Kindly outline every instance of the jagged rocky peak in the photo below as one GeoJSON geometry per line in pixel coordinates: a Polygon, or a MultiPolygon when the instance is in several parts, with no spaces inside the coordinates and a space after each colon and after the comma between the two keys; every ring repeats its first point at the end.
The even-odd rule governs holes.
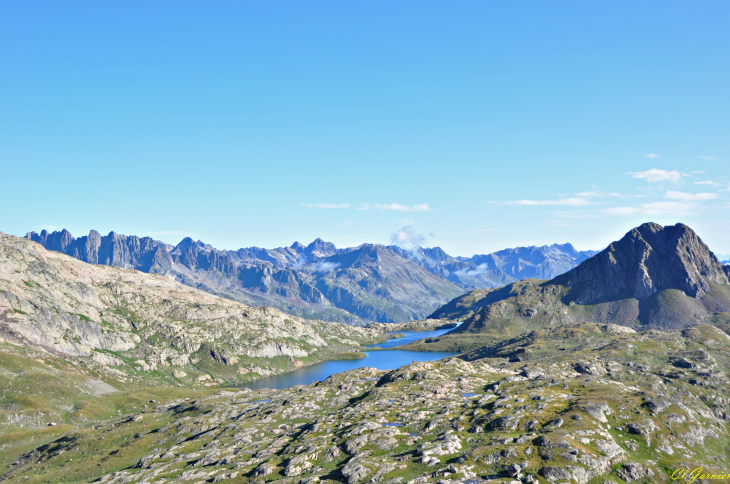
{"type": "Polygon", "coordinates": [[[74,238],[70,232],[65,229],[51,233],[44,229],[39,235],[35,232],[30,232],[26,234],[25,238],[41,244],[49,250],[62,251],[74,241],[74,238]]]}
{"type": "Polygon", "coordinates": [[[544,246],[544,249],[551,253],[554,252],[562,253],[571,257],[580,257],[581,253],[575,249],[573,245],[569,243],[563,244],[555,244],[548,246],[544,246]]]}
{"type": "Polygon", "coordinates": [[[324,241],[321,238],[317,238],[304,249],[304,252],[316,258],[327,257],[336,253],[337,249],[333,243],[324,241]]]}
{"type": "Polygon", "coordinates": [[[126,236],[112,231],[106,236],[102,236],[97,230],[91,230],[88,236],[74,238],[68,230],[64,229],[50,234],[45,230],[38,234],[31,232],[24,237],[41,244],[47,249],[61,252],[88,263],[110,265],[141,270],[145,272],[166,273],[170,270],[171,260],[168,253],[169,249],[166,244],[148,237],[126,236]]]}
{"type": "Polygon", "coordinates": [[[692,229],[683,224],[663,227],[655,223],[646,223],[631,230],[620,240],[611,244],[604,250],[592,258],[585,261],[574,269],[556,278],[551,282],[570,287],[570,299],[582,304],[588,304],[626,298],[644,299],[662,290],[677,289],[692,297],[699,298],[710,292],[710,283],[729,284],[728,274],[720,262],[692,229]]]}
{"type": "Polygon", "coordinates": [[[195,241],[190,237],[186,237],[171,251],[175,255],[179,255],[185,252],[186,250],[191,249],[194,251],[210,252],[215,250],[212,246],[201,241],[202,240],[195,241]]]}
{"type": "Polygon", "coordinates": [[[437,262],[447,262],[453,258],[447,254],[444,250],[439,247],[434,247],[432,248],[419,248],[420,253],[429,258],[437,262]]]}

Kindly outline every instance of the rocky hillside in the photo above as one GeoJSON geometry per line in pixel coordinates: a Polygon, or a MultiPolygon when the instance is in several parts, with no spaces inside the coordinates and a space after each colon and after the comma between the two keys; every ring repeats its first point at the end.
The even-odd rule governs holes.
{"type": "MultiPolygon", "coordinates": [[[[0,342],[35,348],[78,361],[123,381],[144,382],[149,385],[204,385],[214,379],[219,383],[236,384],[329,359],[356,356],[362,342],[370,343],[386,339],[382,332],[333,323],[301,319],[267,307],[254,308],[182,285],[167,277],[111,266],[87,264],[58,252],[48,251],[34,242],[0,233],[0,342]]],[[[128,251],[129,256],[133,258],[138,252],[128,251]]]]}
{"type": "Polygon", "coordinates": [[[450,256],[438,247],[406,250],[399,247],[368,244],[352,248],[338,249],[331,243],[318,239],[306,246],[298,243],[277,249],[243,248],[236,251],[218,250],[205,243],[186,238],[174,247],[152,239],[111,233],[104,237],[95,231],[76,240],[67,230],[57,232],[28,233],[26,237],[43,245],[48,249],[62,252],[89,263],[110,265],[170,276],[189,286],[251,305],[268,305],[301,317],[363,325],[369,322],[393,323],[421,319],[468,288],[492,288],[529,277],[551,278],[572,268],[595,253],[591,251],[576,251],[570,244],[510,249],[469,258],[450,256]]]}
{"type": "Polygon", "coordinates": [[[498,289],[474,291],[452,301],[434,313],[430,317],[465,321],[460,327],[440,338],[419,346],[437,349],[466,350],[479,343],[493,341],[538,328],[585,321],[612,323],[634,328],[681,329],[701,324],[714,324],[730,332],[730,267],[722,265],[710,250],[690,228],[682,224],[664,227],[650,222],[628,232],[623,238],[572,270],[549,281],[525,280],[498,289]],[[479,334],[476,339],[467,334],[479,334]]]}
{"type": "Polygon", "coordinates": [[[23,453],[1,478],[11,483],[99,482],[106,484],[181,482],[185,483],[226,482],[336,483],[443,484],[597,482],[668,482],[699,467],[703,475],[724,475],[730,466],[729,336],[713,326],[698,326],[679,333],[636,332],[615,325],[584,324],[541,330],[457,358],[415,363],[390,372],[366,368],[333,375],[323,382],[276,391],[223,390],[215,394],[198,394],[146,406],[127,404],[124,413],[107,420],[88,423],[86,429],[66,432],[62,438],[23,453]]]}

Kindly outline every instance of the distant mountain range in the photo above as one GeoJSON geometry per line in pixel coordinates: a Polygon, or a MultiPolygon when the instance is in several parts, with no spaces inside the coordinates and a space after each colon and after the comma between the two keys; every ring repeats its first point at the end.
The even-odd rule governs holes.
{"type": "Polygon", "coordinates": [[[201,241],[186,238],[174,246],[146,237],[127,236],[111,232],[106,237],[93,230],[89,235],[75,238],[66,229],[55,232],[29,233],[25,236],[51,250],[58,251],[89,263],[115,266],[168,276],[187,285],[251,305],[268,305],[301,317],[363,325],[370,322],[393,323],[421,319],[445,303],[471,289],[497,287],[526,278],[551,278],[568,271],[597,252],[593,251],[577,251],[569,244],[515,248],[469,258],[449,256],[439,247],[407,250],[400,247],[371,244],[339,249],[329,242],[318,239],[306,246],[297,242],[291,246],[272,249],[254,247],[235,250],[219,250],[201,241]]]}
{"type": "Polygon", "coordinates": [[[569,270],[599,252],[597,251],[577,251],[570,243],[538,247],[536,246],[507,249],[484,255],[475,255],[470,258],[449,256],[440,248],[418,248],[414,250],[406,250],[399,247],[390,247],[400,253],[402,257],[412,261],[445,278],[462,288],[494,288],[527,278],[552,278],[569,270]]]}
{"type": "Polygon", "coordinates": [[[682,224],[664,227],[653,223],[647,223],[631,230],[621,239],[575,268],[548,281],[526,279],[498,289],[472,291],[448,303],[428,317],[436,319],[464,320],[461,325],[446,335],[425,345],[434,351],[470,349],[463,345],[476,346],[537,329],[581,322],[611,323],[640,330],[651,329],[676,331],[703,324],[712,324],[730,333],[730,266],[722,264],[691,228],[682,224]]]}

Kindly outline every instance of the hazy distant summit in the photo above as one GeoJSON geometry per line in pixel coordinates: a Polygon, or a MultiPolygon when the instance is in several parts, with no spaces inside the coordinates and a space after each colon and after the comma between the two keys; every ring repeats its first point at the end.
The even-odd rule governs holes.
{"type": "Polygon", "coordinates": [[[591,251],[577,251],[569,244],[508,249],[490,254],[467,257],[452,257],[438,247],[407,250],[400,247],[371,244],[339,249],[333,244],[319,238],[307,245],[296,242],[290,246],[271,249],[253,247],[234,250],[219,250],[204,242],[187,237],[174,246],[146,237],[127,236],[111,232],[104,237],[94,230],[87,236],[75,238],[66,229],[56,232],[29,233],[25,236],[51,250],[59,251],[88,263],[110,265],[166,275],[190,286],[252,305],[269,305],[299,316],[358,324],[370,322],[401,322],[423,318],[445,303],[469,289],[498,287],[524,278],[551,278],[572,268],[595,253],[591,251]]]}
{"type": "Polygon", "coordinates": [[[470,258],[449,256],[440,248],[419,248],[410,251],[396,248],[405,257],[448,279],[463,288],[489,288],[502,286],[526,278],[550,279],[569,270],[597,253],[597,251],[577,251],[570,243],[545,246],[536,246],[512,248],[484,255],[476,255],[470,258]]]}

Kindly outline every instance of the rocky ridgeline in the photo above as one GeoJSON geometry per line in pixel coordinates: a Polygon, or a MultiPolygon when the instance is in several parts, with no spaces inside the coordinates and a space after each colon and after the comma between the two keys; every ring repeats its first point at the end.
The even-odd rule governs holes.
{"type": "Polygon", "coordinates": [[[375,483],[459,483],[668,482],[675,469],[702,467],[707,474],[726,472],[730,463],[730,407],[728,375],[730,368],[730,337],[713,326],[699,326],[680,333],[636,332],[613,325],[584,324],[538,331],[504,344],[483,348],[464,357],[416,363],[389,372],[366,368],[333,375],[323,382],[281,390],[226,390],[205,398],[177,400],[109,421],[86,431],[69,433],[59,440],[26,453],[3,476],[10,482],[98,482],[106,484],[169,482],[277,482],[306,484],[318,482],[375,483]]]}
{"type": "Polygon", "coordinates": [[[267,307],[254,308],[182,285],[169,278],[111,266],[91,265],[43,247],[26,239],[0,234],[0,341],[36,348],[69,358],[81,358],[95,362],[117,378],[137,380],[141,378],[151,384],[199,385],[228,382],[233,383],[251,380],[358,351],[362,342],[372,343],[386,338],[382,332],[339,324],[298,318],[267,307]]]}

